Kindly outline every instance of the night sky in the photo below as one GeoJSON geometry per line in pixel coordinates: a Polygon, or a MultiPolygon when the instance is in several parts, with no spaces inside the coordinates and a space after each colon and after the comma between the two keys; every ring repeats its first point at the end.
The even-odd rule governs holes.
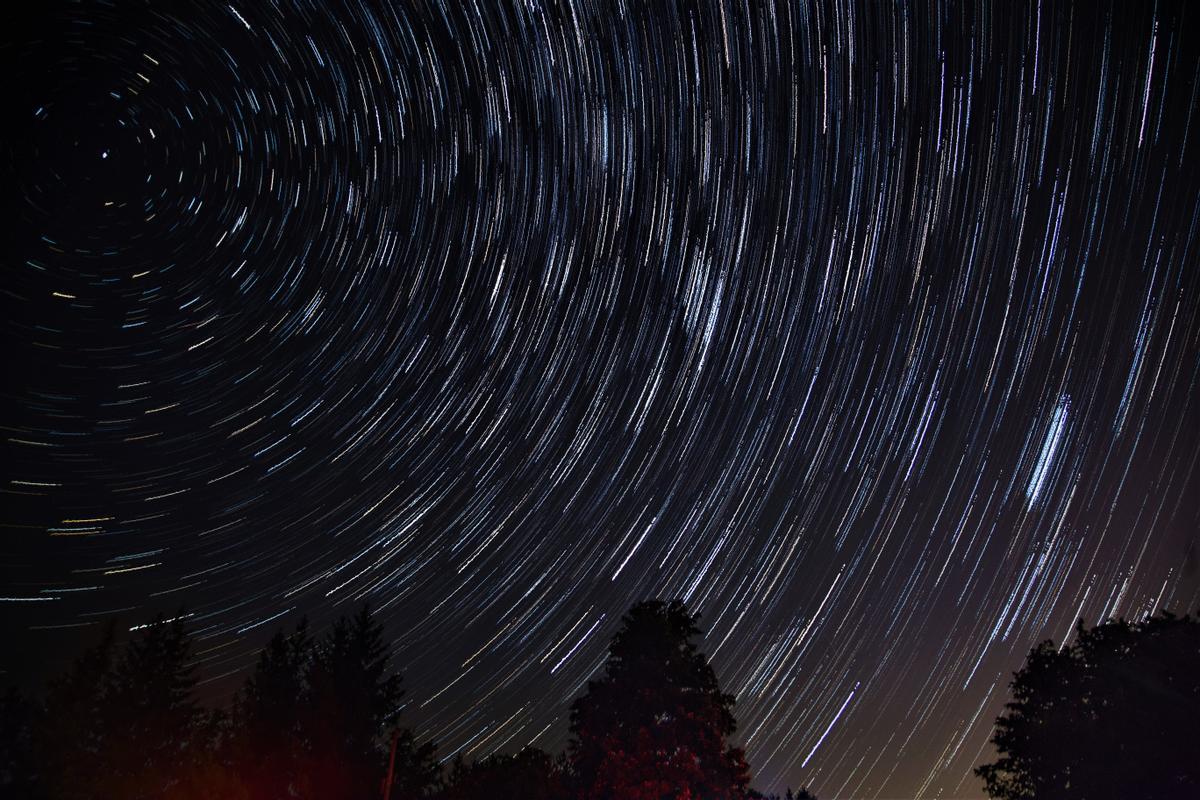
{"type": "Polygon", "coordinates": [[[1012,673],[1036,641],[1067,636],[1076,620],[1200,609],[1200,11],[1189,4],[654,2],[232,2],[186,4],[53,3],[41,17],[3,20],[4,103],[3,466],[0,560],[3,679],[28,682],[58,668],[115,618],[124,630],[185,608],[210,700],[228,696],[270,633],[307,615],[318,629],[365,599],[381,611],[409,690],[404,719],[445,756],[564,746],[567,706],[600,666],[622,612],[640,599],[681,598],[702,615],[703,648],[738,705],[739,733],[761,790],[808,784],[820,797],[979,797],[978,765],[1012,673]]]}

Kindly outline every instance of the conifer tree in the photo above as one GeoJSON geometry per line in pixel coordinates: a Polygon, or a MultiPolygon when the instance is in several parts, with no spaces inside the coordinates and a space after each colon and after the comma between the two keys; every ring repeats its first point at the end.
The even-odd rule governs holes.
{"type": "Polygon", "coordinates": [[[312,642],[307,630],[307,621],[303,619],[292,633],[277,632],[263,650],[253,671],[235,697],[233,712],[233,727],[229,739],[229,760],[249,795],[254,798],[286,797],[297,792],[301,765],[305,757],[301,725],[307,690],[306,682],[312,642]]]}
{"type": "Polygon", "coordinates": [[[307,695],[301,725],[306,754],[301,770],[300,795],[306,797],[372,797],[380,794],[394,737],[396,752],[394,782],[402,786],[404,794],[420,796],[433,788],[426,784],[433,779],[432,746],[417,747],[410,732],[398,726],[403,692],[401,676],[389,668],[390,654],[381,626],[365,604],[355,615],[336,620],[326,637],[315,646],[307,678],[307,695]]]}
{"type": "Polygon", "coordinates": [[[650,601],[634,606],[623,619],[623,626],[612,639],[603,679],[589,682],[587,692],[572,705],[570,753],[579,796],[588,800],[721,800],[746,797],[750,773],[742,752],[727,742],[737,727],[732,712],[734,696],[721,692],[714,671],[693,641],[700,633],[696,616],[689,614],[681,602],[650,601]]]}

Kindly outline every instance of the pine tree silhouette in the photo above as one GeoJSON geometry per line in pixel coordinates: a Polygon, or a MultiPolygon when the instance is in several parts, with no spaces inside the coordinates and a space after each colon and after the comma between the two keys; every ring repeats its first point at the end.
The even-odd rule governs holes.
{"type": "Polygon", "coordinates": [[[692,640],[700,634],[695,616],[689,614],[681,602],[650,601],[635,606],[623,617],[623,626],[612,639],[603,679],[589,682],[586,694],[572,705],[570,755],[580,797],[589,800],[676,800],[687,798],[718,800],[745,797],[750,774],[742,752],[726,742],[737,728],[732,712],[735,697],[721,692],[714,671],[692,640]]]}

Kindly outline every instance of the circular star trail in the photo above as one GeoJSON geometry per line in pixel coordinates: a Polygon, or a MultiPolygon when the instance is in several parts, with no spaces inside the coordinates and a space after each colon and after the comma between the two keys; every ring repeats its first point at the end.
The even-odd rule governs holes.
{"type": "Polygon", "coordinates": [[[3,309],[9,369],[4,392],[4,637],[27,657],[11,674],[39,671],[95,636],[109,618],[133,628],[159,610],[189,614],[209,690],[233,685],[268,632],[308,614],[319,625],[366,599],[382,612],[410,693],[404,719],[445,756],[564,744],[567,706],[598,667],[624,608],[647,597],[681,598],[702,615],[706,650],[738,705],[739,733],[761,789],[807,784],[823,797],[979,796],[974,777],[1010,674],[1037,640],[1067,636],[1075,621],[1198,607],[1200,325],[1200,46],[1186,4],[589,3],[232,3],[186,5],[74,3],[5,26],[4,63],[10,87],[3,309]]]}

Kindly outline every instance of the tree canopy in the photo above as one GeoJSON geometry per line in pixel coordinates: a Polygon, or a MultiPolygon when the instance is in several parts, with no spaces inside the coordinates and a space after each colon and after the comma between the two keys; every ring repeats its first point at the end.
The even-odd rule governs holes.
{"type": "Polygon", "coordinates": [[[700,634],[696,616],[689,614],[681,602],[649,601],[634,606],[624,617],[621,629],[612,638],[603,678],[588,683],[586,694],[572,705],[570,753],[580,799],[592,800],[686,800],[697,797],[714,800],[745,797],[750,772],[742,752],[726,741],[737,730],[733,714],[734,696],[721,692],[713,669],[693,641],[700,634]]]}
{"type": "Polygon", "coordinates": [[[1094,798],[1155,798],[1200,797],[1200,620],[1165,613],[1134,624],[1119,619],[1089,629],[1079,622],[1075,642],[1059,649],[1049,640],[1034,648],[1011,684],[1012,700],[998,719],[992,742],[1000,757],[976,769],[991,797],[1007,800],[1094,798]]]}

